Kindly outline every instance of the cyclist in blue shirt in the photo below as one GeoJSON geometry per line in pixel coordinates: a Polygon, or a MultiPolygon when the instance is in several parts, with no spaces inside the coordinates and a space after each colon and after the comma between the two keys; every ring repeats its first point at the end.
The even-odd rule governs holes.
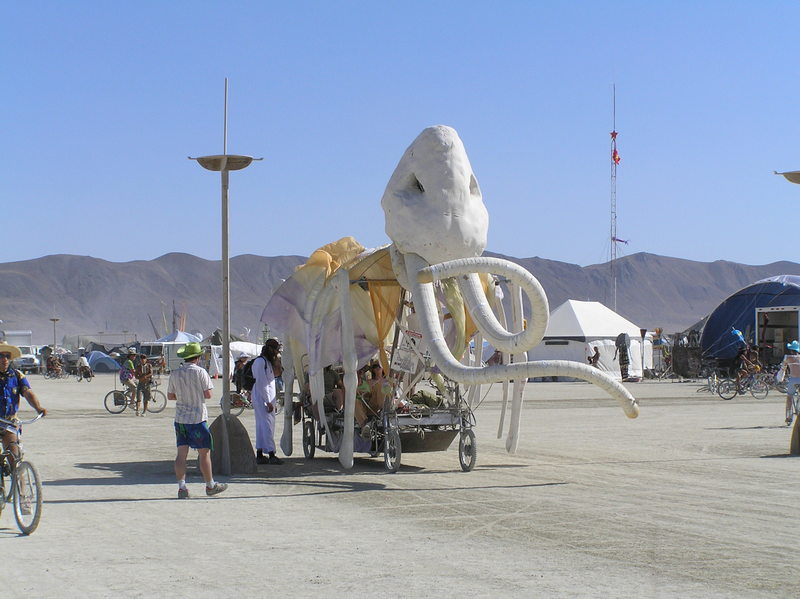
{"type": "MultiPolygon", "coordinates": [[[[19,348],[4,342],[0,342],[0,417],[9,420],[15,419],[19,406],[19,398],[23,395],[32,408],[44,416],[48,412],[40,404],[23,373],[10,367],[11,361],[21,355],[19,348]]],[[[19,455],[17,434],[13,431],[2,430],[2,443],[4,448],[10,449],[15,456],[19,455]]]]}

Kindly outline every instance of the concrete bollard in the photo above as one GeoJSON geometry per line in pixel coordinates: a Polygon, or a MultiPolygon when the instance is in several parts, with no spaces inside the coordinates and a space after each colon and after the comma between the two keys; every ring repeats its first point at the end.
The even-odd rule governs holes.
{"type": "MultiPolygon", "coordinates": [[[[251,474],[257,471],[254,449],[245,426],[241,423],[237,417],[231,416],[228,421],[228,437],[230,444],[230,452],[231,474],[251,474]]],[[[219,415],[213,422],[210,427],[214,445],[214,449],[211,454],[213,471],[215,475],[222,472],[222,460],[224,415],[219,415]]]]}

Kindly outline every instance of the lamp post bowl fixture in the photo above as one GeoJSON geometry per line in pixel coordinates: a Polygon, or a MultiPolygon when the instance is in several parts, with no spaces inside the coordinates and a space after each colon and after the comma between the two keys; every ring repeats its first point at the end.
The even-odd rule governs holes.
{"type": "Polygon", "coordinates": [[[223,155],[213,155],[194,158],[188,157],[190,160],[195,160],[204,168],[211,171],[233,171],[243,169],[250,165],[253,160],[261,160],[264,158],[254,158],[250,156],[222,154],[223,155]]]}
{"type": "Polygon", "coordinates": [[[774,171],[774,175],[781,175],[785,177],[789,181],[796,184],[800,184],[800,171],[790,171],[782,172],[774,171]]]}

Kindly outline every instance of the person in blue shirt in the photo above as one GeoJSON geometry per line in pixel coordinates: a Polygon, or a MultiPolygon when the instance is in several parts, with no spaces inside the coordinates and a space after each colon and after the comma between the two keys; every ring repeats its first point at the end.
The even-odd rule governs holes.
{"type": "MultiPolygon", "coordinates": [[[[0,342],[0,417],[6,420],[13,420],[18,412],[20,395],[24,397],[33,409],[44,416],[48,412],[40,404],[23,373],[11,367],[11,361],[21,355],[19,348],[4,342],[0,342]]],[[[10,449],[15,456],[19,456],[18,439],[16,432],[12,430],[2,430],[2,444],[5,449],[10,449]]]]}

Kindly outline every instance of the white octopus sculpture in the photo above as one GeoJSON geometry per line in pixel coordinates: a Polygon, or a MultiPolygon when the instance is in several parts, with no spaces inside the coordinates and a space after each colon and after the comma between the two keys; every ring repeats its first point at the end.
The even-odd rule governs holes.
{"type": "MultiPolygon", "coordinates": [[[[434,364],[447,378],[477,390],[480,384],[502,382],[505,386],[498,437],[502,430],[508,396],[508,381],[514,381],[506,448],[510,453],[517,449],[525,383],[530,377],[563,376],[585,380],[599,386],[619,402],[629,418],[638,416],[638,403],[624,386],[589,364],[561,360],[527,361],[527,351],[542,342],[550,315],[547,298],[537,279],[522,267],[505,260],[481,256],[487,244],[488,214],[461,139],[453,128],[435,125],[424,130],[405,152],[388,183],[381,202],[385,215],[385,230],[393,243],[388,247],[394,277],[411,296],[420,328],[434,364]],[[504,354],[503,364],[484,366],[464,363],[455,356],[446,338],[434,285],[446,283],[458,290],[477,330],[475,345],[478,355],[484,339],[504,354]],[[513,315],[510,332],[498,318],[505,320],[502,305],[492,306],[484,285],[487,275],[500,275],[511,284],[513,315]],[[528,296],[532,313],[526,328],[522,310],[522,292],[528,296]]],[[[346,469],[352,467],[356,369],[375,348],[364,331],[369,327],[354,321],[354,294],[360,291],[348,268],[340,267],[328,276],[302,281],[297,273],[280,286],[266,307],[261,319],[283,336],[289,360],[285,359],[286,401],[290,401],[295,370],[308,366],[312,399],[323,414],[324,385],[322,367],[339,360],[343,364],[345,393],[344,430],[339,441],[339,460],[346,469]]],[[[292,410],[286,410],[281,446],[286,456],[292,453],[292,410]]]]}

